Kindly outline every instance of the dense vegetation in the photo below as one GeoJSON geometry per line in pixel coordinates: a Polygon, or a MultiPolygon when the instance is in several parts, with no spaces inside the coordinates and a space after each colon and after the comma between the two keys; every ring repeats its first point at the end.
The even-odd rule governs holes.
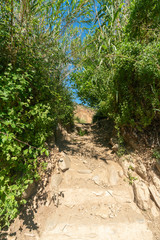
{"type": "Polygon", "coordinates": [[[133,0],[129,1],[117,0],[112,0],[108,1],[98,0],[99,4],[96,13],[96,28],[94,25],[93,33],[86,36],[82,46],[76,55],[73,48],[73,54],[77,68],[72,75],[72,80],[80,98],[92,106],[98,108],[101,115],[112,118],[118,128],[125,126],[130,126],[142,129],[151,124],[154,119],[159,116],[160,108],[160,13],[160,2],[157,0],[133,0]],[[79,60],[77,62],[77,56],[79,60]]]}
{"type": "Polygon", "coordinates": [[[10,221],[18,214],[19,205],[25,203],[22,195],[27,186],[35,180],[39,179],[39,168],[43,168],[43,162],[39,162],[38,156],[42,154],[48,154],[45,144],[47,137],[54,133],[58,123],[65,125],[72,122],[73,110],[73,104],[71,94],[67,89],[64,81],[68,73],[68,65],[71,61],[67,55],[69,51],[70,38],[75,34],[72,28],[73,23],[78,16],[81,9],[87,11],[88,7],[84,1],[74,1],[69,4],[65,1],[43,1],[39,0],[29,1],[30,0],[18,1],[9,0],[0,2],[0,223],[2,228],[10,223],[10,221]]]}
{"type": "Polygon", "coordinates": [[[95,1],[83,0],[72,0],[68,1],[62,0],[28,0],[18,1],[8,0],[0,2],[0,223],[2,228],[8,225],[17,214],[20,205],[25,203],[22,195],[28,184],[39,178],[39,168],[43,168],[43,162],[38,161],[38,156],[42,154],[48,154],[45,144],[47,137],[53,134],[58,124],[66,125],[72,122],[73,112],[73,104],[71,94],[67,89],[65,81],[71,71],[70,79],[82,101],[97,109],[100,115],[113,119],[118,130],[124,126],[135,127],[141,130],[151,124],[155,118],[159,118],[160,106],[160,0],[99,0],[95,1]],[[81,31],[86,28],[85,37],[82,42],[81,31]],[[89,23],[91,23],[90,30],[86,29],[89,23]]]}

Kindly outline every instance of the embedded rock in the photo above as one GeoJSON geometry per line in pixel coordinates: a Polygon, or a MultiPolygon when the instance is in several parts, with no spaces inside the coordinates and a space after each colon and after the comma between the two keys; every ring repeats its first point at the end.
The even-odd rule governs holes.
{"type": "Polygon", "coordinates": [[[119,179],[119,175],[117,169],[114,165],[109,165],[107,169],[108,171],[107,176],[108,174],[108,182],[110,186],[114,186],[114,185],[118,184],[119,179]]]}
{"type": "Polygon", "coordinates": [[[135,169],[135,164],[132,162],[130,162],[124,158],[121,158],[119,163],[120,163],[121,166],[123,170],[125,176],[128,177],[129,174],[128,174],[130,170],[131,170],[131,171],[135,169]]]}
{"type": "Polygon", "coordinates": [[[135,169],[135,170],[140,177],[144,179],[147,179],[147,172],[145,167],[143,163],[140,163],[135,169]]]}
{"type": "Polygon", "coordinates": [[[159,192],[160,192],[160,178],[153,172],[151,172],[150,176],[151,176],[153,183],[159,192]]]}
{"type": "Polygon", "coordinates": [[[63,172],[69,169],[70,167],[70,159],[64,152],[63,155],[59,160],[59,167],[63,172]]]}
{"type": "Polygon", "coordinates": [[[137,182],[135,181],[133,184],[133,189],[134,193],[135,201],[138,207],[143,210],[146,210],[150,208],[150,194],[148,188],[145,183],[141,181],[137,182]]]}
{"type": "Polygon", "coordinates": [[[62,180],[62,176],[59,174],[54,174],[56,175],[52,175],[51,180],[51,185],[52,189],[54,189],[59,188],[57,187],[61,184],[62,180]]]}
{"type": "Polygon", "coordinates": [[[113,145],[112,149],[115,153],[116,152],[119,150],[119,146],[120,145],[117,144],[113,145]]]}
{"type": "Polygon", "coordinates": [[[160,208],[160,193],[159,193],[154,185],[150,185],[149,188],[151,195],[157,206],[160,208]]]}
{"type": "Polygon", "coordinates": [[[154,204],[151,209],[151,213],[154,218],[158,217],[159,216],[159,212],[156,207],[154,203],[152,204],[154,204]]]}

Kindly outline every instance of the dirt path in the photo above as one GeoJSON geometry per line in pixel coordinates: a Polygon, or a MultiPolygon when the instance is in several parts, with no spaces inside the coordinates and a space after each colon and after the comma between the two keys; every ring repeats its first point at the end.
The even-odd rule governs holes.
{"type": "Polygon", "coordinates": [[[59,146],[60,150],[66,153],[61,154],[59,164],[54,170],[49,178],[49,182],[43,190],[43,197],[39,198],[33,197],[32,201],[25,214],[16,220],[9,230],[11,234],[7,240],[33,240],[31,239],[41,240],[97,240],[156,240],[160,239],[152,233],[150,226],[154,218],[147,218],[134,202],[134,195],[132,186],[128,182],[121,167],[116,161],[116,157],[104,141],[104,133],[100,133],[96,126],[89,124],[76,124],[76,132],[69,134],[66,133],[65,139],[61,140],[59,146]],[[59,167],[67,170],[62,172],[59,167]]]}

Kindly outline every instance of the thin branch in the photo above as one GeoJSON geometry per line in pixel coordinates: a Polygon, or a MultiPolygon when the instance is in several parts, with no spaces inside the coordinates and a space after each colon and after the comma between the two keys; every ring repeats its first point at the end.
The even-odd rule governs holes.
{"type": "MultiPolygon", "coordinates": [[[[14,137],[13,138],[13,139],[28,146],[35,149],[39,150],[43,150],[40,148],[38,148],[33,146],[26,142],[20,140],[14,137]]],[[[9,136],[8,134],[0,131],[0,133],[4,135],[9,136]]]]}

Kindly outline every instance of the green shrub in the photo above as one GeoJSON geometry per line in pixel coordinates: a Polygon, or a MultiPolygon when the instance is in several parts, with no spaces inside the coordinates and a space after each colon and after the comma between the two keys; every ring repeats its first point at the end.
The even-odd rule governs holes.
{"type": "Polygon", "coordinates": [[[160,42],[159,27],[160,19],[159,17],[160,1],[156,0],[138,0],[126,2],[116,0],[105,3],[100,0],[99,9],[99,21],[102,25],[93,30],[93,34],[88,34],[83,42],[81,57],[78,55],[80,59],[77,65],[77,70],[72,75],[72,80],[80,98],[91,106],[96,107],[101,116],[109,117],[114,120],[116,128],[119,129],[124,126],[135,127],[139,129],[145,128],[150,125],[155,117],[159,117],[160,107],[160,53],[160,42]]]}
{"type": "MultiPolygon", "coordinates": [[[[75,82],[79,92],[79,96],[82,96],[82,99],[92,105],[98,108],[97,118],[99,116],[109,117],[115,121],[116,127],[129,126],[136,127],[139,129],[147,127],[159,113],[160,105],[160,101],[159,97],[160,93],[160,87],[159,83],[160,79],[160,69],[159,65],[160,59],[160,44],[157,40],[150,43],[146,44],[135,41],[125,41],[121,43],[117,43],[117,47],[113,54],[114,58],[110,59],[105,57],[104,67],[103,64],[98,70],[93,68],[93,72],[89,74],[91,66],[85,66],[85,70],[82,71],[75,76],[75,73],[72,77],[75,82]],[[108,62],[108,66],[106,66],[106,62],[108,62]],[[89,93],[87,96],[87,90],[89,93]]],[[[96,52],[95,57],[96,59],[96,52]]]]}
{"type": "Polygon", "coordinates": [[[87,134],[86,130],[80,129],[79,128],[78,135],[81,136],[85,136],[83,135],[87,134]]]}
{"type": "MultiPolygon", "coordinates": [[[[44,147],[45,142],[48,136],[52,134],[58,122],[65,124],[71,121],[73,109],[71,102],[66,94],[61,95],[58,93],[61,98],[56,100],[54,105],[52,105],[52,94],[49,102],[45,103],[45,95],[43,92],[44,100],[42,96],[36,97],[33,86],[34,79],[34,75],[24,72],[20,69],[14,70],[10,63],[3,75],[0,75],[0,120],[1,118],[0,127],[0,187],[1,185],[0,194],[1,203],[0,206],[0,220],[2,227],[9,224],[12,219],[14,219],[18,212],[18,206],[26,201],[20,199],[22,194],[29,184],[35,179],[35,180],[39,179],[38,169],[40,164],[37,159],[38,156],[44,152],[48,154],[44,147]],[[65,105],[61,107],[61,103],[65,99],[65,105]]],[[[39,90],[43,91],[44,86],[39,85],[39,90]]]]}
{"type": "Polygon", "coordinates": [[[48,151],[45,148],[45,142],[50,135],[53,135],[58,123],[66,125],[72,122],[73,116],[73,105],[71,95],[63,83],[59,83],[58,75],[54,77],[47,71],[47,67],[44,67],[43,59],[35,59],[34,57],[30,59],[30,64],[26,63],[23,69],[18,67],[19,64],[17,60],[17,67],[10,63],[6,68],[5,63],[0,73],[0,187],[0,224],[2,229],[5,225],[9,226],[11,220],[15,218],[18,213],[19,207],[20,205],[25,203],[25,200],[21,199],[23,193],[30,183],[40,178],[39,173],[40,164],[44,165],[38,161],[38,156],[44,153],[48,155],[48,151]]]}
{"type": "Polygon", "coordinates": [[[1,203],[0,206],[0,220],[2,227],[5,225],[9,225],[10,221],[17,215],[19,204],[26,202],[20,198],[22,194],[27,187],[33,180],[39,178],[38,171],[38,165],[37,156],[41,153],[45,151],[44,146],[44,141],[47,135],[46,130],[51,121],[52,120],[48,117],[49,107],[42,104],[32,104],[33,97],[32,90],[29,83],[32,81],[32,76],[27,73],[23,73],[21,69],[17,69],[17,71],[14,71],[10,63],[4,74],[0,76],[0,120],[1,118],[0,127],[0,187],[1,185],[0,194],[1,203]]]}

